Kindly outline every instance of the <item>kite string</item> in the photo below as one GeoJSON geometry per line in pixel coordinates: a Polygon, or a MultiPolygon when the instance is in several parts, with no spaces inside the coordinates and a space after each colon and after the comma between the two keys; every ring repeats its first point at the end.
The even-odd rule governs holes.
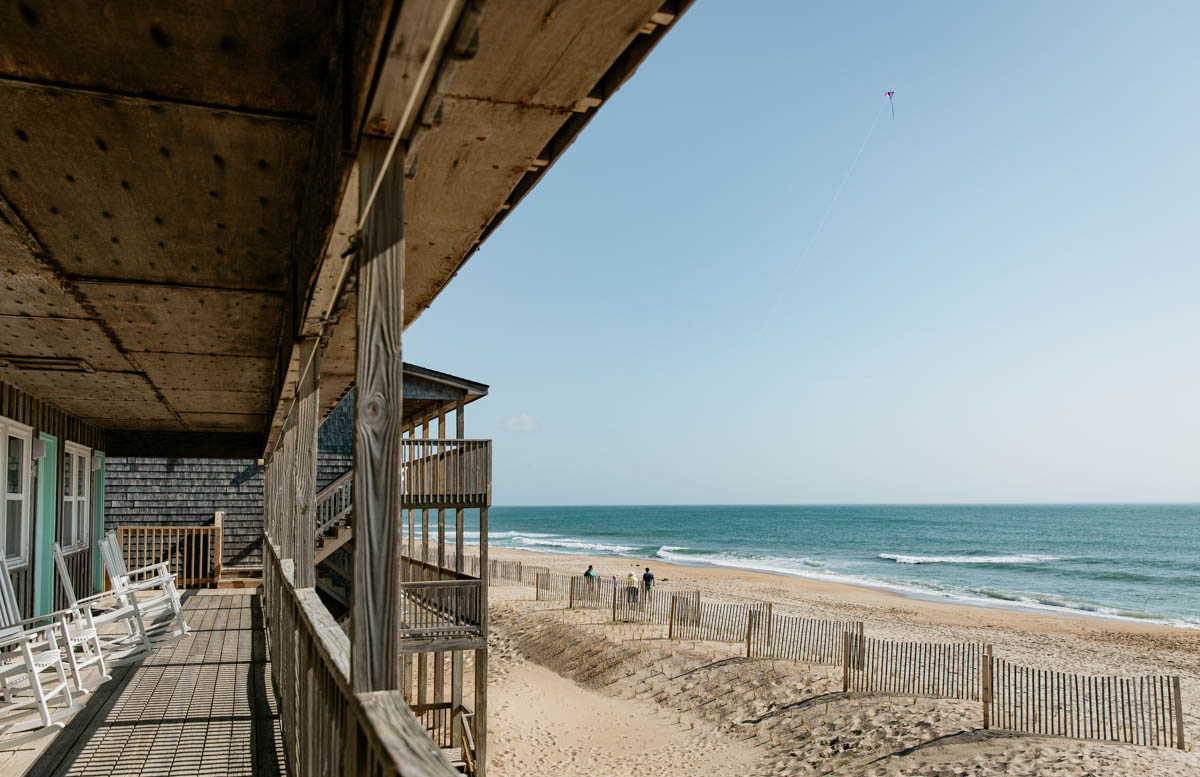
{"type": "Polygon", "coordinates": [[[806,256],[813,243],[821,231],[825,223],[872,135],[882,115],[882,111],[885,106],[881,103],[873,122],[870,127],[868,132],[859,147],[854,157],[816,227],[800,255],[801,260],[806,256]]]}

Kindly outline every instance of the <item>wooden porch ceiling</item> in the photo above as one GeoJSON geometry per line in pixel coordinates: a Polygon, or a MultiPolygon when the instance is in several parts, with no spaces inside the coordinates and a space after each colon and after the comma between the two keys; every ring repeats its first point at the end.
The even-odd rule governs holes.
{"type": "Polygon", "coordinates": [[[124,436],[129,443],[154,440],[159,453],[202,452],[189,435],[220,439],[212,453],[258,455],[287,409],[298,372],[298,339],[325,335],[328,345],[322,363],[322,399],[328,410],[353,381],[353,290],[345,288],[347,246],[358,216],[355,153],[363,134],[403,137],[398,163],[407,169],[405,321],[414,321],[687,7],[687,0],[450,0],[450,33],[437,37],[446,0],[375,1],[349,5],[329,0],[266,0],[233,10],[215,0],[164,3],[136,0],[115,7],[82,0],[29,0],[0,7],[0,153],[0,376],[104,429],[156,434],[124,436]],[[410,98],[416,109],[403,128],[399,119],[410,98]],[[418,78],[429,51],[434,68],[418,78]]]}

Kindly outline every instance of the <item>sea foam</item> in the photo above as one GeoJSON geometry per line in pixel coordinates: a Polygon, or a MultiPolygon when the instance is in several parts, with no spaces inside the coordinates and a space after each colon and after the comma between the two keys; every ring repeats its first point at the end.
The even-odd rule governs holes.
{"type": "Polygon", "coordinates": [[[937,563],[954,564],[1019,564],[1049,562],[1063,560],[1063,557],[1033,554],[982,556],[927,556],[881,553],[877,556],[882,559],[895,561],[900,564],[933,564],[937,563]]]}

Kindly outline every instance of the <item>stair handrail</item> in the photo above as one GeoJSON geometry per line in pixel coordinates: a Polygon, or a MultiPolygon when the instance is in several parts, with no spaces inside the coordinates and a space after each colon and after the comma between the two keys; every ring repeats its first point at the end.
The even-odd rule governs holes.
{"type": "Polygon", "coordinates": [[[475,773],[475,747],[473,739],[473,731],[474,713],[467,711],[465,707],[459,707],[461,713],[457,716],[461,731],[462,754],[466,774],[472,777],[475,773]]]}
{"type": "Polygon", "coordinates": [[[315,500],[316,508],[314,512],[317,518],[316,535],[319,539],[334,525],[346,518],[352,513],[352,498],[347,498],[343,509],[322,519],[323,507],[333,498],[350,484],[353,478],[353,470],[351,469],[337,478],[318,493],[315,500]]]}

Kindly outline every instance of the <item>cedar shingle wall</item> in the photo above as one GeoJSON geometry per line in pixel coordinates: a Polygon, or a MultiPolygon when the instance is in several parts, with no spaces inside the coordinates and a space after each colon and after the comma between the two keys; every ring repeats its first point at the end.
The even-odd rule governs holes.
{"type": "Polygon", "coordinates": [[[352,389],[338,406],[323,421],[318,431],[318,454],[317,491],[321,490],[351,468],[353,461],[353,416],[354,392],[352,389]]]}
{"type": "Polygon", "coordinates": [[[223,564],[227,566],[261,566],[261,552],[263,504],[261,474],[255,460],[229,459],[188,459],[109,457],[106,461],[105,486],[105,530],[121,525],[211,525],[216,511],[226,512],[223,534],[223,564]]]}
{"type": "MultiPolygon", "coordinates": [[[[105,515],[106,530],[121,525],[211,525],[216,511],[225,510],[223,565],[228,566],[260,566],[263,517],[262,473],[254,460],[188,459],[110,457],[106,460],[105,515]]],[[[318,431],[318,492],[352,467],[353,403],[351,399],[342,403],[325,420],[318,431]]]]}

